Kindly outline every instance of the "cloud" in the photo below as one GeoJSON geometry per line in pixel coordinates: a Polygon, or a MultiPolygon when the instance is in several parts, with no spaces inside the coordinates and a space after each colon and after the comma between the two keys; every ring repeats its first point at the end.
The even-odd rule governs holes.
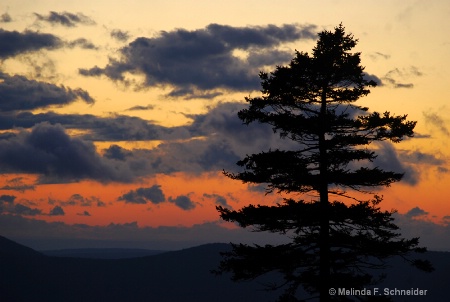
{"type": "Polygon", "coordinates": [[[128,182],[134,179],[136,175],[134,175],[128,166],[117,161],[104,158],[97,153],[95,147],[91,142],[87,142],[77,138],[72,138],[66,134],[64,128],[60,125],[52,125],[48,123],[36,124],[30,131],[21,131],[16,135],[0,141],[0,171],[4,173],[27,173],[38,174],[40,183],[69,182],[84,179],[92,179],[104,182],[113,181],[123,181],[128,182]]]}
{"type": "Polygon", "coordinates": [[[191,210],[195,208],[196,207],[194,202],[187,196],[183,195],[180,195],[175,198],[169,197],[168,201],[175,204],[175,205],[183,210],[191,210]]]}
{"type": "Polygon", "coordinates": [[[422,165],[435,166],[437,173],[447,173],[448,169],[444,166],[448,163],[445,159],[440,158],[433,154],[425,153],[417,150],[415,151],[404,151],[399,153],[399,156],[402,162],[413,164],[418,164],[422,165]]]}
{"type": "Polygon", "coordinates": [[[28,216],[34,216],[42,214],[42,212],[40,209],[34,208],[34,209],[24,205],[20,204],[15,204],[13,211],[10,211],[11,214],[21,215],[28,216]]]}
{"type": "Polygon", "coordinates": [[[82,216],[89,217],[92,215],[87,211],[84,211],[81,213],[77,213],[78,216],[82,216]]]}
{"type": "MultiPolygon", "coordinates": [[[[143,176],[152,173],[171,173],[181,171],[198,173],[215,170],[232,169],[236,167],[235,163],[244,154],[252,152],[258,152],[272,147],[293,144],[285,140],[279,140],[268,125],[256,125],[244,126],[237,116],[237,111],[244,108],[245,104],[239,103],[224,103],[212,108],[208,113],[188,116],[194,121],[189,125],[170,128],[152,124],[139,118],[115,115],[108,117],[99,117],[91,115],[65,114],[58,114],[51,112],[36,114],[28,112],[10,112],[0,113],[0,129],[13,129],[14,126],[32,129],[44,121],[51,125],[61,124],[64,128],[84,130],[85,133],[76,138],[81,141],[89,140],[112,141],[135,140],[165,140],[158,147],[151,149],[140,149],[128,150],[116,145],[112,145],[103,151],[100,159],[92,162],[100,162],[109,166],[118,165],[129,170],[128,174],[136,176],[143,176]]],[[[4,132],[0,144],[18,140],[16,132],[9,133],[4,132]]]]}
{"type": "Polygon", "coordinates": [[[1,195],[0,198],[0,216],[4,214],[22,215],[27,216],[34,216],[39,215],[43,212],[39,209],[35,208],[31,208],[25,205],[21,204],[15,204],[16,196],[12,195],[1,195]]]}
{"type": "Polygon", "coordinates": [[[113,80],[127,82],[125,76],[126,72],[144,75],[145,79],[143,85],[147,87],[162,85],[169,85],[174,87],[173,95],[187,94],[196,89],[203,90],[213,90],[219,88],[239,91],[258,89],[259,83],[257,76],[259,69],[268,64],[280,64],[289,61],[293,54],[275,49],[281,44],[302,39],[316,39],[315,26],[286,25],[280,26],[273,25],[254,27],[236,27],[214,24],[210,24],[206,28],[190,31],[182,29],[178,29],[168,32],[161,32],[159,36],[151,38],[140,37],[136,39],[127,46],[120,50],[121,60],[110,59],[109,65],[103,68],[96,66],[89,69],[79,69],[80,74],[87,76],[97,76],[104,75],[113,80]],[[248,55],[245,59],[234,54],[236,50],[244,51],[248,55]]]}
{"type": "Polygon", "coordinates": [[[408,80],[413,77],[419,77],[423,75],[423,74],[418,68],[414,66],[410,66],[409,68],[405,68],[401,69],[397,68],[394,69],[389,71],[382,79],[383,80],[383,84],[386,83],[390,86],[394,88],[413,88],[415,84],[411,83],[407,83],[399,82],[399,79],[405,81],[403,80],[408,80]]]}
{"type": "Polygon", "coordinates": [[[212,99],[218,96],[223,95],[223,93],[217,91],[207,92],[191,87],[183,87],[181,88],[175,88],[169,93],[167,95],[168,98],[181,98],[185,100],[196,99],[212,99]]]}
{"type": "MultiPolygon", "coordinates": [[[[86,143],[85,140],[117,141],[128,140],[157,140],[161,141],[158,146],[146,149],[142,148],[129,150],[114,144],[102,151],[102,156],[92,151],[93,166],[100,165],[103,172],[111,168],[114,174],[110,177],[111,181],[123,179],[130,181],[138,177],[161,173],[173,173],[177,172],[198,173],[226,170],[235,173],[239,168],[235,163],[245,155],[269,150],[280,149],[290,150],[297,148],[297,143],[290,140],[280,139],[278,134],[274,134],[270,126],[263,124],[257,124],[243,125],[242,121],[237,117],[237,112],[248,105],[241,103],[220,103],[203,114],[185,115],[193,121],[185,126],[169,128],[153,124],[139,118],[123,116],[98,117],[91,115],[62,115],[50,112],[39,114],[24,112],[16,114],[5,113],[0,115],[0,129],[10,129],[15,125],[19,127],[32,127],[46,120],[51,124],[59,123],[67,128],[85,130],[85,134],[79,135],[77,139],[86,143]],[[122,171],[126,177],[117,176],[118,171],[122,171]]],[[[411,152],[398,151],[389,145],[381,144],[378,151],[379,156],[375,161],[374,165],[386,170],[402,173],[407,172],[403,180],[410,184],[415,184],[418,180],[418,171],[406,163],[421,163],[432,165],[445,164],[437,158],[419,151],[411,152]]],[[[4,132],[0,144],[5,141],[17,140],[17,134],[4,132]]],[[[96,176],[89,172],[87,178],[106,181],[107,177],[96,176]]]]}
{"type": "Polygon", "coordinates": [[[24,192],[27,190],[35,190],[35,186],[30,184],[27,184],[22,181],[24,179],[21,177],[17,177],[6,181],[6,185],[2,187],[0,187],[0,190],[11,190],[21,192],[23,193],[24,192]]]}
{"type": "Polygon", "coordinates": [[[95,21],[85,15],[81,13],[75,13],[77,14],[66,12],[62,12],[60,13],[52,11],[47,15],[43,15],[36,13],[34,14],[38,21],[42,21],[50,23],[53,25],[56,24],[61,25],[67,27],[74,27],[78,24],[89,25],[96,25],[95,21]]]}
{"type": "Polygon", "coordinates": [[[374,81],[377,85],[378,86],[383,86],[383,84],[382,80],[375,75],[365,73],[363,76],[365,80],[370,81],[374,81]]]}
{"type": "Polygon", "coordinates": [[[10,203],[12,204],[16,198],[16,196],[12,195],[1,195],[0,198],[0,203],[10,203]]]}
{"type": "Polygon", "coordinates": [[[141,204],[145,204],[149,202],[154,204],[158,204],[167,201],[160,185],[154,185],[151,187],[143,188],[139,188],[135,190],[132,190],[124,194],[117,199],[120,201],[125,201],[126,203],[141,204]]]}
{"type": "Polygon", "coordinates": [[[382,53],[380,52],[372,52],[374,53],[369,53],[368,56],[372,59],[376,61],[377,60],[381,58],[382,59],[386,60],[390,59],[391,55],[382,53]]]}
{"type": "Polygon", "coordinates": [[[450,224],[450,215],[447,215],[442,218],[442,219],[445,224],[448,225],[450,224]]]}
{"type": "Polygon", "coordinates": [[[141,111],[152,110],[156,107],[152,105],[148,105],[146,106],[134,106],[127,109],[124,111],[141,111]]]}
{"type": "Polygon", "coordinates": [[[445,160],[438,158],[433,154],[429,154],[416,150],[414,151],[406,151],[401,153],[400,156],[402,160],[403,161],[413,163],[418,163],[422,164],[435,165],[439,166],[445,164],[446,162],[445,160]]]}
{"type": "Polygon", "coordinates": [[[22,33],[15,31],[7,31],[0,28],[0,59],[4,59],[23,53],[40,50],[41,49],[55,49],[61,47],[63,44],[61,40],[57,37],[51,34],[39,33],[38,32],[26,31],[22,33]]]}
{"type": "Polygon", "coordinates": [[[177,136],[177,128],[168,128],[161,126],[152,124],[147,121],[137,117],[113,114],[108,117],[101,117],[89,114],[60,114],[49,111],[45,113],[34,114],[30,112],[8,112],[2,113],[0,110],[0,130],[12,129],[16,127],[30,128],[35,125],[43,122],[47,122],[51,124],[60,124],[69,129],[88,130],[82,136],[85,140],[104,141],[144,140],[179,138],[187,138],[186,135],[181,136],[177,136]]]}
{"type": "Polygon", "coordinates": [[[146,150],[142,149],[127,150],[121,147],[114,145],[104,151],[104,157],[130,163],[134,161],[138,166],[146,169],[152,173],[172,173],[182,171],[190,173],[201,173],[207,171],[236,170],[236,163],[243,155],[270,149],[281,148],[291,149],[297,147],[295,143],[289,140],[281,140],[272,130],[270,126],[258,124],[244,126],[237,116],[237,112],[246,106],[241,103],[224,103],[212,108],[206,114],[188,115],[193,121],[190,125],[168,129],[160,128],[157,132],[162,142],[155,148],[146,150]]]}
{"type": "Polygon", "coordinates": [[[89,49],[94,50],[98,49],[98,47],[90,41],[84,38],[80,38],[66,43],[66,45],[70,48],[79,47],[85,49],[89,49]]]}
{"type": "Polygon", "coordinates": [[[433,112],[423,112],[423,115],[427,124],[431,125],[435,128],[440,132],[446,136],[450,136],[450,132],[446,125],[446,123],[442,117],[437,113],[433,112]]]}
{"type": "Polygon", "coordinates": [[[411,218],[417,217],[424,216],[428,215],[429,213],[418,207],[414,207],[405,214],[406,217],[411,218]]]}
{"type": "Polygon", "coordinates": [[[416,207],[404,214],[394,214],[395,219],[393,222],[400,227],[400,232],[404,238],[410,238],[419,237],[420,246],[426,246],[429,250],[444,251],[450,251],[450,243],[447,238],[450,238],[450,224],[447,223],[449,215],[444,215],[442,223],[438,223],[434,222],[429,219],[416,219],[420,217],[427,218],[428,212],[418,207],[416,207]]]}
{"type": "Polygon", "coordinates": [[[50,210],[49,215],[52,216],[64,216],[65,214],[65,213],[62,207],[59,206],[55,206],[54,208],[50,210]]]}
{"type": "Polygon", "coordinates": [[[18,75],[10,76],[0,72],[0,111],[29,110],[48,107],[53,105],[58,106],[66,105],[74,102],[79,99],[89,104],[93,104],[94,100],[89,94],[88,92],[79,88],[75,89],[67,88],[64,86],[58,86],[53,84],[27,79],[26,77],[18,75]]]}
{"type": "Polygon", "coordinates": [[[103,156],[107,158],[112,159],[123,161],[124,161],[129,157],[133,156],[133,153],[117,145],[111,145],[110,147],[104,150],[104,152],[103,156]]]}
{"type": "Polygon", "coordinates": [[[129,33],[127,31],[123,31],[119,29],[115,29],[110,32],[110,36],[115,39],[121,42],[126,42],[130,37],[129,33]]]}
{"type": "Polygon", "coordinates": [[[72,194],[66,201],[56,200],[49,198],[49,204],[53,204],[57,203],[61,206],[65,207],[66,206],[73,206],[92,207],[90,206],[105,207],[107,203],[103,202],[100,198],[94,196],[88,197],[83,197],[82,195],[78,194],[72,194]]]}
{"type": "Polygon", "coordinates": [[[12,22],[12,20],[11,16],[7,13],[4,13],[0,15],[0,23],[7,23],[12,22]]]}
{"type": "Polygon", "coordinates": [[[449,171],[449,169],[445,167],[440,166],[436,168],[437,172],[440,173],[448,173],[449,171]]]}
{"type": "Polygon", "coordinates": [[[390,171],[398,173],[404,173],[402,180],[402,182],[405,182],[410,185],[414,185],[418,183],[419,172],[412,167],[403,163],[400,159],[399,152],[393,147],[391,143],[385,142],[379,142],[376,144],[380,147],[376,151],[377,156],[373,162],[373,166],[374,166],[386,171],[390,171]]]}
{"type": "Polygon", "coordinates": [[[215,204],[219,206],[226,207],[224,208],[232,209],[232,208],[227,202],[226,198],[220,195],[216,194],[210,194],[204,193],[203,196],[209,198],[211,198],[215,200],[215,204]]]}

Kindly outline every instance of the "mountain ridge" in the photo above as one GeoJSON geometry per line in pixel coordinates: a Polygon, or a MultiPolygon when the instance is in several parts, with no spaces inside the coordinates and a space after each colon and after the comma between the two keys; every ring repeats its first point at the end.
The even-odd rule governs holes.
{"type": "MultiPolygon", "coordinates": [[[[221,259],[220,253],[230,249],[230,245],[225,243],[213,243],[175,251],[170,251],[150,256],[121,259],[90,259],[47,256],[0,236],[0,290],[2,302],[77,301],[144,301],[167,302],[177,301],[198,302],[220,302],[275,301],[281,292],[264,291],[263,284],[279,279],[279,275],[272,273],[255,280],[247,282],[231,282],[229,273],[217,277],[210,272],[217,267],[221,259]]],[[[448,301],[447,284],[450,277],[450,252],[428,252],[423,258],[432,258],[436,271],[430,274],[416,270],[399,259],[395,259],[392,263],[396,268],[387,271],[388,277],[379,287],[382,294],[382,288],[397,289],[420,289],[427,290],[427,296],[393,296],[393,301],[432,301],[441,302],[448,301]]]]}

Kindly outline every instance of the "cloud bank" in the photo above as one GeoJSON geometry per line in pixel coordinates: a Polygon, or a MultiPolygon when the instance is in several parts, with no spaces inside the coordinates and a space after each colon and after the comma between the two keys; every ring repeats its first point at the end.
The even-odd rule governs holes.
{"type": "Polygon", "coordinates": [[[161,32],[159,36],[152,38],[139,37],[120,50],[121,60],[110,59],[108,66],[79,70],[80,74],[87,76],[97,76],[104,75],[112,80],[126,82],[125,73],[139,74],[145,77],[143,85],[147,87],[163,85],[174,86],[171,96],[192,95],[197,89],[204,90],[212,90],[220,88],[239,91],[258,89],[259,82],[256,76],[262,66],[285,63],[290,60],[292,53],[275,49],[283,43],[292,42],[301,39],[312,39],[316,38],[315,26],[286,25],[280,26],[273,25],[254,27],[233,27],[224,25],[210,24],[206,28],[191,31],[180,29],[168,32],[161,32]],[[243,51],[247,57],[243,58],[236,55],[234,51],[243,51]]]}
{"type": "Polygon", "coordinates": [[[79,24],[86,25],[94,25],[97,23],[87,16],[81,13],[77,13],[63,12],[59,13],[52,10],[48,15],[44,15],[36,13],[35,14],[37,21],[43,21],[49,23],[53,25],[61,25],[67,27],[74,27],[79,24]]]}
{"type": "Polygon", "coordinates": [[[88,92],[80,88],[74,89],[67,88],[64,86],[58,86],[53,84],[27,79],[26,77],[18,75],[10,76],[0,72],[0,111],[20,111],[46,108],[50,106],[63,106],[74,102],[77,100],[81,100],[89,104],[93,104],[96,101],[90,96],[88,92]]]}
{"type": "Polygon", "coordinates": [[[54,49],[62,47],[63,45],[62,41],[57,37],[51,34],[42,33],[30,31],[25,31],[21,33],[17,31],[7,31],[0,28],[0,59],[4,59],[15,56],[19,54],[33,51],[37,51],[41,49],[54,49]]]}

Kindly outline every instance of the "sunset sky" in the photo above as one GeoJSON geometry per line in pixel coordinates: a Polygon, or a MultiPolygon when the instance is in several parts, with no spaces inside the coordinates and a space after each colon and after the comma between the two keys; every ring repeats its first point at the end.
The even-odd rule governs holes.
{"type": "Polygon", "coordinates": [[[281,201],[282,195],[265,195],[262,187],[242,184],[222,176],[222,170],[237,171],[236,161],[248,154],[293,144],[279,139],[268,126],[260,125],[244,126],[235,114],[246,105],[244,97],[260,95],[258,73],[289,62],[296,50],[310,52],[321,30],[331,30],[340,23],[360,41],[355,51],[360,51],[365,71],[380,82],[360,103],[374,111],[407,114],[409,119],[417,122],[416,137],[395,145],[379,143],[377,164],[384,169],[406,172],[403,181],[376,193],[385,197],[381,208],[399,210],[395,220],[406,237],[420,236],[422,244],[433,250],[450,250],[450,173],[448,140],[450,136],[450,36],[450,1],[425,1],[385,0],[374,2],[345,0],[311,1],[149,1],[145,0],[107,1],[5,0],[0,5],[0,234],[36,249],[51,249],[85,247],[125,247],[159,249],[178,249],[210,242],[260,242],[280,240],[279,236],[251,233],[220,221],[215,205],[238,209],[247,204],[272,204],[281,201]]]}

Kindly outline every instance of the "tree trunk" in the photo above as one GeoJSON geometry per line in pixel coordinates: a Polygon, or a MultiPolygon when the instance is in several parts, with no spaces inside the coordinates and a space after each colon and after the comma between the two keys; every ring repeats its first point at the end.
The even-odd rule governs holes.
{"type": "Polygon", "coordinates": [[[320,284],[319,287],[320,301],[325,302],[330,301],[330,297],[329,293],[330,287],[330,258],[329,227],[329,212],[328,189],[328,182],[327,175],[328,165],[326,139],[327,119],[326,115],[327,111],[326,94],[326,89],[324,86],[322,93],[321,107],[320,111],[319,140],[319,165],[320,177],[319,192],[321,213],[320,220],[319,249],[320,261],[319,280],[320,284]]]}

